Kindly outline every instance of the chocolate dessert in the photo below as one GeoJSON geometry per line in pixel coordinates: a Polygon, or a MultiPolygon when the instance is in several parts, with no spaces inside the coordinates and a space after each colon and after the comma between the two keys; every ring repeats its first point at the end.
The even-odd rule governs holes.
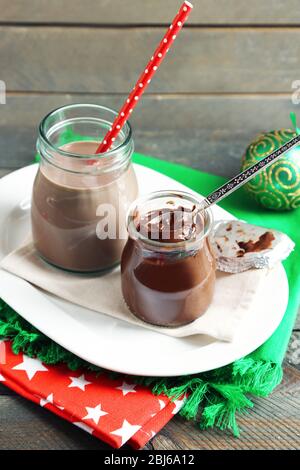
{"type": "Polygon", "coordinates": [[[129,226],[129,238],[123,252],[121,263],[123,296],[128,306],[133,313],[144,321],[161,326],[179,326],[192,322],[205,312],[212,300],[215,282],[215,261],[210,248],[205,231],[205,224],[202,216],[196,209],[196,205],[189,207],[179,204],[168,204],[164,207],[144,213],[136,212],[133,221],[133,225],[129,226]]]}

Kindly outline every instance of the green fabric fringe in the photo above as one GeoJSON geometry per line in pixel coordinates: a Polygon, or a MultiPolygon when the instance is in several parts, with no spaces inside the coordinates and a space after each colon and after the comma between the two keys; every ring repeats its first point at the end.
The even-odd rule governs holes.
{"type": "MultiPolygon", "coordinates": [[[[197,421],[201,429],[216,427],[222,430],[229,429],[235,436],[239,436],[239,429],[236,419],[237,412],[244,412],[253,407],[250,396],[266,397],[282,380],[282,365],[260,360],[256,360],[248,356],[224,367],[196,375],[171,378],[139,377],[131,377],[131,381],[151,387],[155,394],[164,393],[173,400],[186,395],[186,399],[180,413],[184,418],[197,421]]],[[[22,351],[31,357],[37,357],[46,364],[53,364],[64,363],[72,370],[83,368],[88,370],[101,372],[101,369],[88,363],[77,357],[48,338],[16,313],[13,309],[0,299],[0,338],[11,338],[13,352],[17,354],[22,351]]],[[[122,374],[110,373],[111,378],[120,378],[122,374]]]]}

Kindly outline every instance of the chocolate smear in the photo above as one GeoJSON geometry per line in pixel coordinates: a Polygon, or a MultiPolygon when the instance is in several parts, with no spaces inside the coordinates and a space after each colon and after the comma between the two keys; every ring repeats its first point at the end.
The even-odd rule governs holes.
{"type": "MultiPolygon", "coordinates": [[[[244,241],[239,242],[237,241],[238,246],[243,250],[243,254],[253,252],[258,252],[271,248],[272,244],[272,242],[275,238],[272,232],[268,231],[267,231],[259,237],[258,241],[254,243],[251,239],[247,242],[242,242],[244,241]]],[[[238,256],[242,256],[239,250],[238,255],[238,256]]]]}

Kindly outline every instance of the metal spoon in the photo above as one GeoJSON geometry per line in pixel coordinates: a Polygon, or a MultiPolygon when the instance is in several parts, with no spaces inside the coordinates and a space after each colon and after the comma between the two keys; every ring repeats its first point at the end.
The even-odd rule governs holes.
{"type": "Polygon", "coordinates": [[[292,148],[300,144],[300,135],[298,135],[292,139],[282,146],[267,156],[262,159],[257,163],[237,175],[206,197],[201,203],[201,208],[205,209],[210,206],[220,201],[236,190],[261,171],[267,167],[278,159],[286,152],[292,148]]]}

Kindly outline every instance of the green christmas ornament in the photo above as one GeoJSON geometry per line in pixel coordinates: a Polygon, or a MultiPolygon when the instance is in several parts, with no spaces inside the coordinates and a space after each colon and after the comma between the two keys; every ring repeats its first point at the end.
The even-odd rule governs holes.
{"type": "MultiPolygon", "coordinates": [[[[244,187],[248,194],[258,203],[266,208],[279,211],[290,210],[300,207],[300,145],[292,149],[271,165],[249,181],[244,187]]],[[[242,171],[256,163],[269,154],[274,151],[300,133],[300,131],[295,124],[294,126],[296,130],[290,130],[286,129],[275,131],[271,131],[265,134],[259,135],[257,139],[249,145],[243,157],[242,166],[242,171]]],[[[295,121],[293,117],[293,125],[295,121]]]]}

